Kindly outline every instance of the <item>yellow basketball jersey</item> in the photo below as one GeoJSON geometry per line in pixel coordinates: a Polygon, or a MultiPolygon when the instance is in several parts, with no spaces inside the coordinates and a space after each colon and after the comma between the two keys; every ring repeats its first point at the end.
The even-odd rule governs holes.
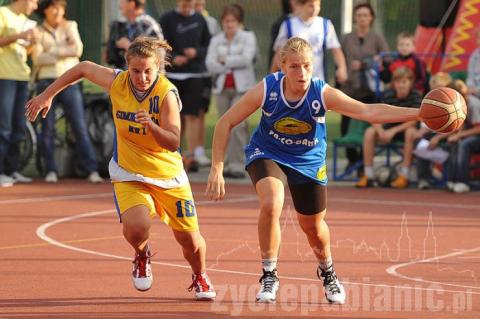
{"type": "Polygon", "coordinates": [[[128,171],[135,174],[140,174],[146,177],[158,179],[166,179],[173,178],[179,175],[183,169],[182,158],[178,151],[172,152],[158,145],[152,134],[139,123],[135,122],[135,114],[137,110],[144,109],[148,111],[152,119],[156,124],[160,124],[161,108],[164,99],[169,91],[176,90],[175,86],[164,76],[160,75],[156,81],[145,95],[141,99],[136,95],[130,82],[128,72],[124,71],[119,73],[114,81],[110,90],[110,95],[112,103],[112,112],[114,120],[116,132],[113,159],[117,162],[119,166],[128,171]]]}

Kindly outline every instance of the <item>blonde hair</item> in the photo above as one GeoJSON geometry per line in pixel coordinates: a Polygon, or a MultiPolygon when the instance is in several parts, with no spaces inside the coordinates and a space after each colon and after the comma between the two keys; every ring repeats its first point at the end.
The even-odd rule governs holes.
{"type": "Polygon", "coordinates": [[[306,55],[310,57],[312,59],[313,57],[313,53],[312,48],[309,43],[305,40],[301,38],[297,37],[291,37],[286,43],[280,50],[280,61],[282,64],[285,63],[287,55],[291,54],[292,53],[296,53],[306,55]]]}
{"type": "Polygon", "coordinates": [[[430,78],[429,83],[429,85],[431,89],[439,87],[445,87],[451,85],[453,81],[452,77],[448,73],[444,72],[438,72],[430,78]]]}
{"type": "Polygon", "coordinates": [[[171,46],[164,40],[160,40],[156,38],[150,37],[138,37],[132,42],[125,55],[127,63],[128,63],[132,57],[147,58],[154,57],[159,68],[159,71],[163,73],[166,66],[170,65],[169,58],[169,54],[172,50],[171,46]]]}
{"type": "Polygon", "coordinates": [[[399,67],[393,72],[392,77],[392,81],[397,81],[402,79],[406,79],[411,81],[412,83],[414,80],[414,75],[411,69],[410,69],[406,67],[399,67]]]}

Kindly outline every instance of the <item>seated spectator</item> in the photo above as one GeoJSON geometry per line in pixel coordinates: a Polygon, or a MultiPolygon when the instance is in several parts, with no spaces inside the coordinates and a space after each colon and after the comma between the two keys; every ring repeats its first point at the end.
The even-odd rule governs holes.
{"type": "Polygon", "coordinates": [[[125,53],[133,40],[139,36],[149,36],[163,39],[163,34],[160,25],[149,15],[145,13],[145,6],[146,0],[120,0],[119,8],[122,15],[126,18],[127,22],[119,21],[115,21],[111,24],[107,42],[106,55],[106,61],[117,68],[122,69],[126,69],[125,53]]]}
{"type": "Polygon", "coordinates": [[[395,70],[401,67],[406,67],[410,69],[414,76],[414,84],[413,88],[420,92],[422,95],[426,92],[427,84],[426,68],[423,62],[415,54],[415,42],[413,34],[402,32],[397,37],[397,47],[398,55],[394,60],[390,62],[386,59],[383,64],[383,70],[380,75],[382,80],[386,83],[389,83],[395,70]]]}
{"type": "MultiPolygon", "coordinates": [[[[422,123],[419,129],[415,126],[410,127],[405,131],[405,135],[403,151],[403,159],[401,165],[400,173],[396,179],[391,183],[391,187],[396,188],[404,188],[408,187],[409,181],[409,174],[413,159],[413,154],[415,143],[423,137],[426,137],[429,141],[432,137],[429,147],[432,151],[437,146],[439,141],[446,135],[444,134],[439,134],[435,137],[436,134],[422,123]]],[[[428,182],[430,178],[430,161],[420,159],[419,157],[417,166],[419,182],[419,188],[424,189],[431,187],[428,182]]],[[[440,87],[447,87],[452,86],[453,80],[449,74],[444,72],[439,72],[430,78],[429,85],[432,89],[440,87]]]]}
{"type": "MultiPolygon", "coordinates": [[[[32,54],[34,77],[37,81],[36,88],[38,92],[42,92],[57,78],[66,71],[79,63],[83,48],[76,22],[65,19],[65,10],[68,2],[64,0],[46,0],[40,3],[38,13],[45,19],[38,29],[38,38],[33,48],[32,54]]],[[[89,137],[85,121],[83,98],[80,86],[78,83],[64,89],[53,101],[52,107],[56,108],[59,102],[64,106],[65,115],[73,131],[75,138],[76,153],[85,169],[89,172],[88,179],[91,183],[99,183],[103,181],[97,171],[96,153],[89,137]]],[[[45,161],[47,174],[45,178],[46,182],[54,183],[58,181],[58,171],[54,156],[55,112],[49,112],[46,117],[42,119],[42,132],[39,140],[41,155],[45,161]]]]}
{"type": "MultiPolygon", "coordinates": [[[[254,60],[256,52],[256,39],[253,32],[243,30],[244,11],[239,5],[228,5],[224,7],[221,19],[223,30],[224,31],[212,38],[208,48],[206,59],[207,69],[215,76],[216,80],[213,91],[216,97],[218,112],[220,116],[227,112],[233,104],[237,102],[244,93],[256,83],[254,71],[254,60]]],[[[245,163],[244,148],[248,142],[249,136],[247,121],[243,121],[232,130],[232,134],[228,144],[224,166],[224,175],[228,177],[241,178],[245,177],[245,163]]]]}
{"type": "MultiPolygon", "coordinates": [[[[451,144],[456,143],[452,148],[451,154],[449,159],[447,188],[452,191],[458,193],[462,193],[470,191],[469,178],[470,161],[472,153],[480,153],[480,60],[480,49],[478,47],[472,54],[469,60],[467,83],[467,102],[468,108],[466,128],[447,137],[447,142],[451,144]]],[[[480,47],[480,28],[477,31],[477,45],[480,47]]]]}
{"type": "MultiPolygon", "coordinates": [[[[374,186],[374,177],[373,164],[375,152],[375,147],[377,143],[387,144],[393,141],[399,141],[403,142],[405,132],[408,128],[416,125],[415,121],[402,123],[374,124],[365,131],[363,144],[364,164],[365,174],[355,186],[361,188],[374,186]]],[[[412,71],[406,67],[402,67],[395,70],[393,74],[392,87],[384,93],[383,102],[388,104],[405,107],[419,107],[421,103],[421,96],[419,92],[413,89],[413,85],[414,77],[412,71]]],[[[408,176],[408,172],[401,171],[402,175],[408,176]]]]}

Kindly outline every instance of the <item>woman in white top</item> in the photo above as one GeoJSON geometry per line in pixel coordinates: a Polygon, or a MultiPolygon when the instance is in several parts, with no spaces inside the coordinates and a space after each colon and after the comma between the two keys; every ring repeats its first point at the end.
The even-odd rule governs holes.
{"type": "MultiPolygon", "coordinates": [[[[83,50],[83,45],[78,31],[77,22],[65,20],[65,10],[68,3],[64,0],[46,0],[41,3],[38,10],[39,14],[44,17],[44,21],[38,29],[39,37],[32,51],[33,69],[33,78],[37,81],[36,86],[37,92],[41,92],[63,73],[78,64],[83,50]]],[[[99,183],[103,181],[97,172],[98,168],[95,151],[88,133],[85,120],[83,98],[79,83],[65,89],[53,101],[54,107],[60,102],[64,107],[65,115],[74,133],[76,152],[83,167],[88,173],[88,180],[92,183],[99,183]]],[[[45,162],[46,175],[45,182],[56,183],[58,180],[58,171],[54,156],[55,112],[50,112],[42,121],[42,133],[40,139],[40,147],[41,155],[45,162]]]]}
{"type": "MultiPolygon", "coordinates": [[[[223,31],[212,38],[208,48],[206,60],[207,69],[214,75],[214,85],[213,92],[216,96],[219,115],[223,115],[248,89],[255,85],[254,62],[256,51],[256,38],[253,32],[243,30],[243,26],[244,12],[241,6],[236,4],[225,5],[221,18],[223,31]]],[[[228,177],[241,178],[245,176],[244,169],[245,158],[244,149],[248,141],[249,135],[247,122],[245,120],[233,130],[226,154],[224,175],[228,177]]]]}

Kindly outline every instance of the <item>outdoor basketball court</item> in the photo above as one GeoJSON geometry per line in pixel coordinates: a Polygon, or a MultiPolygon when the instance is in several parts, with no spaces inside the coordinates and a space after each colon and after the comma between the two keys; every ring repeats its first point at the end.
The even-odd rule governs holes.
{"type": "Polygon", "coordinates": [[[207,258],[208,271],[218,293],[216,302],[197,302],[187,288],[190,284],[190,271],[169,229],[158,220],[154,225],[152,239],[154,283],[150,291],[142,293],[134,289],[130,278],[132,250],[123,238],[113,203],[111,184],[91,185],[80,181],[62,180],[57,186],[38,183],[2,189],[0,196],[0,221],[1,225],[0,260],[0,318],[222,318],[231,316],[252,317],[311,317],[368,318],[478,318],[480,314],[479,260],[480,256],[480,208],[477,194],[456,195],[441,191],[420,192],[412,189],[401,191],[382,189],[359,190],[343,186],[330,186],[329,191],[329,213],[327,217],[332,231],[332,247],[337,271],[347,289],[347,304],[333,307],[326,302],[320,281],[315,278],[316,263],[304,236],[297,224],[291,200],[288,196],[281,221],[283,236],[279,266],[281,287],[276,304],[258,304],[254,301],[261,269],[256,231],[258,202],[251,185],[227,185],[227,199],[219,203],[208,202],[203,195],[205,184],[192,183],[202,231],[208,245],[207,258]]]}

